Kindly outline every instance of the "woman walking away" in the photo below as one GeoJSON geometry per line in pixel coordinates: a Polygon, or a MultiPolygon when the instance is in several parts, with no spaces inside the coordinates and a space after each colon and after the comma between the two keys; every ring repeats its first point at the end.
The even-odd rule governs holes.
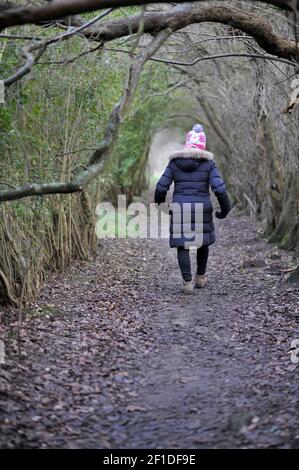
{"type": "Polygon", "coordinates": [[[191,294],[193,289],[189,249],[190,246],[197,246],[197,269],[194,288],[204,288],[208,281],[206,270],[209,252],[209,246],[215,242],[215,230],[213,222],[213,209],[210,198],[209,187],[211,187],[217,198],[220,205],[221,211],[214,214],[219,220],[226,217],[230,210],[230,205],[225,186],[213,158],[213,154],[206,150],[206,138],[201,125],[197,124],[187,135],[184,148],[171,154],[169,163],[156,185],[155,198],[155,203],[160,204],[165,202],[166,195],[173,181],[174,189],[172,202],[181,209],[180,220],[174,219],[174,213],[171,211],[170,224],[170,247],[176,247],[179,266],[183,279],[183,293],[191,294]],[[196,214],[197,204],[202,204],[203,212],[203,220],[201,224],[196,223],[196,214]],[[187,207],[192,220],[189,226],[189,234],[184,223],[184,208],[186,213],[187,207]],[[196,239],[194,231],[202,234],[201,244],[189,242],[196,239]],[[179,235],[177,235],[179,224],[179,235]]]}

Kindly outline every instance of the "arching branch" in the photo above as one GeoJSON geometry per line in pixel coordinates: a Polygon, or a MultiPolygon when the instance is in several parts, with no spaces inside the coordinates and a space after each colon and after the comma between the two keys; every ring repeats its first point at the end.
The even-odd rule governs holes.
{"type": "MultiPolygon", "coordinates": [[[[169,28],[173,31],[177,31],[191,24],[207,22],[222,23],[244,32],[254,38],[260,47],[270,54],[286,61],[297,61],[298,55],[295,42],[284,38],[274,32],[271,23],[256,14],[246,12],[240,9],[222,6],[202,6],[197,4],[192,6],[188,5],[183,8],[175,8],[169,11],[144,13],[143,18],[143,32],[153,34],[163,29],[169,28]]],[[[38,49],[44,48],[53,43],[67,39],[75,34],[82,34],[87,38],[101,43],[138,33],[140,25],[140,14],[94,25],[99,20],[111,12],[111,8],[86,24],[80,17],[73,17],[71,21],[75,29],[66,32],[54,38],[39,42],[23,48],[22,52],[26,59],[26,63],[12,76],[5,80],[5,85],[9,86],[30,71],[36,62],[32,52],[38,49]]]]}
{"type": "MultiPolygon", "coordinates": [[[[235,8],[217,5],[211,6],[194,5],[180,9],[174,9],[170,11],[160,12],[149,12],[144,14],[143,23],[144,33],[153,34],[158,31],[165,28],[170,27],[173,31],[177,31],[192,24],[208,22],[218,23],[228,25],[236,29],[244,32],[254,38],[260,47],[270,54],[290,60],[296,60],[296,46],[295,41],[289,40],[281,36],[275,32],[270,22],[252,12],[248,13],[243,10],[235,8]]],[[[102,41],[106,42],[136,33],[137,33],[140,19],[139,14],[127,17],[102,23],[99,26],[85,29],[83,33],[87,38],[97,41],[102,41]]],[[[76,26],[82,23],[79,18],[75,18],[72,23],[76,26]]]]}
{"type": "MultiPolygon", "coordinates": [[[[21,7],[17,8],[12,2],[0,1],[0,30],[10,26],[26,24],[35,24],[46,21],[50,21],[60,19],[66,16],[102,9],[114,7],[121,7],[141,5],[149,3],[161,3],[161,0],[73,0],[58,0],[38,7],[30,6],[21,7]]],[[[294,0],[259,0],[263,3],[271,4],[287,10],[293,10],[294,0]]],[[[176,4],[185,3],[185,0],[176,0],[176,4]]],[[[193,3],[196,0],[189,0],[189,3],[193,3]]],[[[299,1],[297,0],[297,8],[299,8],[299,1]]],[[[198,3],[204,0],[197,0],[198,3]]],[[[166,1],[163,3],[171,3],[166,1]]]]}

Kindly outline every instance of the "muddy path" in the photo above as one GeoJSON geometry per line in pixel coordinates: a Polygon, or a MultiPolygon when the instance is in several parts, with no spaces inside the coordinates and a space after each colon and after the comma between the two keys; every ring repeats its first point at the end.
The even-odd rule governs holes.
{"type": "Polygon", "coordinates": [[[38,302],[30,308],[22,322],[20,352],[18,341],[17,317],[12,311],[2,311],[2,335],[5,339],[6,363],[0,368],[1,447],[54,448],[214,448],[299,447],[299,422],[298,367],[291,362],[288,352],[292,340],[299,337],[298,287],[283,282],[282,269],[288,265],[291,256],[258,239],[251,222],[246,218],[230,218],[218,224],[218,240],[211,250],[209,269],[209,286],[189,297],[180,293],[180,280],[175,251],[169,249],[166,241],[105,240],[96,259],[90,263],[74,265],[68,273],[50,277],[38,302]]]}

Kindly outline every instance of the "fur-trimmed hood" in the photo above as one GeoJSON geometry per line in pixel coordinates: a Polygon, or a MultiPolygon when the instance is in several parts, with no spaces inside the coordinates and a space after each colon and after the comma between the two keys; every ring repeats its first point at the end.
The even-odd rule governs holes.
{"type": "Polygon", "coordinates": [[[180,159],[185,159],[202,160],[200,159],[207,160],[213,160],[213,155],[212,153],[202,149],[192,148],[184,149],[173,152],[169,157],[169,160],[180,159]]]}

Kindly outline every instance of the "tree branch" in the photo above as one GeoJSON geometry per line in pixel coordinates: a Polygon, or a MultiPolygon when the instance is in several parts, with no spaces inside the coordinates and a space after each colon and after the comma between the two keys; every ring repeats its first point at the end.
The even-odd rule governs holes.
{"type": "MultiPolygon", "coordinates": [[[[277,57],[261,54],[239,53],[228,53],[226,54],[220,54],[208,56],[200,57],[196,59],[191,62],[184,62],[176,61],[155,57],[150,58],[149,60],[157,62],[169,64],[171,65],[190,66],[196,65],[199,62],[203,61],[219,59],[223,58],[244,57],[259,59],[269,60],[281,62],[298,68],[298,64],[289,60],[277,57]]],[[[113,48],[106,48],[106,50],[111,51],[125,53],[129,54],[129,51],[123,49],[113,48]]]]}
{"type": "MultiPolygon", "coordinates": [[[[74,0],[60,0],[36,7],[32,6],[18,7],[10,3],[4,2],[0,2],[0,30],[10,26],[26,24],[36,24],[41,22],[57,20],[67,16],[88,12],[100,9],[141,5],[148,4],[161,3],[161,0],[74,0]]],[[[260,0],[260,2],[276,6],[286,10],[294,10],[293,1],[289,0],[260,0]]],[[[185,0],[177,0],[175,4],[186,3],[185,0]]],[[[299,0],[297,0],[297,9],[299,9],[299,0]]],[[[196,0],[189,0],[189,3],[193,3],[196,0]]],[[[163,3],[171,3],[168,0],[163,3]]],[[[198,3],[204,0],[197,0],[198,3]]]]}
{"type": "MultiPolygon", "coordinates": [[[[241,30],[255,39],[259,46],[269,54],[289,60],[296,60],[297,54],[296,45],[295,41],[289,40],[281,36],[273,31],[272,24],[263,18],[253,13],[238,9],[219,5],[213,6],[204,6],[196,4],[192,6],[188,5],[180,8],[176,8],[163,12],[152,12],[144,13],[143,18],[143,33],[155,34],[159,31],[170,27],[174,32],[196,23],[209,22],[226,24],[238,30],[241,30]]],[[[96,26],[90,27],[78,16],[70,18],[72,25],[78,28],[77,32],[94,41],[105,42],[138,33],[140,22],[140,14],[127,17],[102,23],[96,26]]],[[[0,16],[0,26],[1,24],[1,14],[0,16]]]]}
{"type": "Polygon", "coordinates": [[[55,183],[31,184],[24,185],[16,188],[2,191],[0,191],[0,202],[21,199],[30,196],[47,195],[51,194],[68,193],[78,192],[83,190],[83,187],[76,183],[70,182],[66,183],[60,182],[55,183]]]}
{"type": "MultiPolygon", "coordinates": [[[[225,24],[242,31],[254,38],[260,47],[268,53],[289,60],[296,60],[296,46],[295,41],[289,40],[274,32],[272,25],[269,21],[251,12],[246,12],[240,9],[218,5],[210,6],[195,5],[163,12],[151,12],[145,13],[143,19],[144,23],[143,28],[144,33],[153,34],[162,29],[169,27],[175,32],[192,24],[207,22],[225,24]]],[[[106,42],[137,33],[139,25],[139,14],[127,17],[102,23],[95,28],[88,28],[84,30],[84,36],[91,40],[106,42]]],[[[72,23],[76,26],[82,22],[78,17],[72,18],[72,23]]]]}

